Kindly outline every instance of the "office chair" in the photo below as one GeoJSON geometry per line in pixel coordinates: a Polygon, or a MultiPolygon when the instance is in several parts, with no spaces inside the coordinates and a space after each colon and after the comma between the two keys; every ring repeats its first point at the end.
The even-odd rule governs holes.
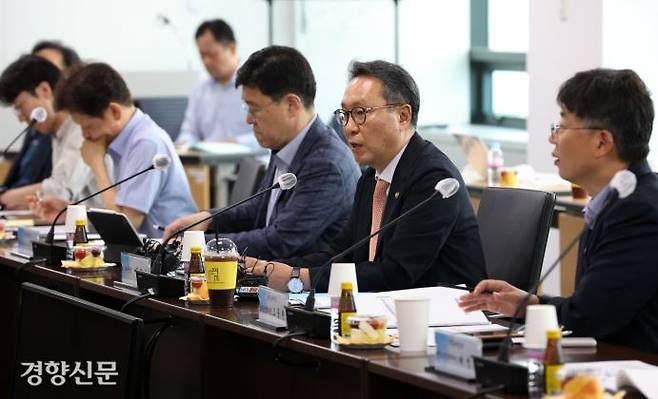
{"type": "Polygon", "coordinates": [[[173,97],[147,97],[135,99],[135,105],[151,118],[156,124],[166,131],[173,141],[178,137],[184,116],[188,101],[188,97],[181,97],[175,96],[173,97]]]}
{"type": "Polygon", "coordinates": [[[141,371],[143,364],[144,323],[142,319],[95,304],[82,299],[29,283],[23,283],[21,287],[18,323],[13,361],[12,398],[80,397],[81,393],[94,399],[111,398],[140,398],[141,371]],[[41,362],[41,370],[36,369],[28,365],[41,362]],[[57,362],[47,369],[46,362],[57,362]],[[69,367],[67,373],[62,372],[65,366],[69,367]]]}
{"type": "Polygon", "coordinates": [[[556,194],[541,191],[510,188],[488,188],[483,191],[477,216],[487,271],[489,278],[503,280],[523,290],[529,290],[539,279],[556,198],[556,194]]]}
{"type": "Polygon", "coordinates": [[[265,173],[266,169],[265,165],[257,159],[251,158],[243,158],[238,162],[236,174],[232,180],[234,180],[232,189],[229,195],[228,205],[232,205],[245,198],[255,193],[265,173]]]}

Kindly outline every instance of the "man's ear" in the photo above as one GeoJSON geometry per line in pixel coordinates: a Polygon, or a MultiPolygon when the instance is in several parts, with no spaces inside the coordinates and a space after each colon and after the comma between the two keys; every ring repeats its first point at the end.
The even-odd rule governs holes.
{"type": "Polygon", "coordinates": [[[285,101],[287,105],[289,116],[295,116],[304,109],[304,104],[301,98],[294,94],[288,94],[284,97],[283,101],[285,101]]]}
{"type": "Polygon", "coordinates": [[[610,130],[606,129],[602,129],[596,133],[595,138],[596,142],[595,143],[596,147],[595,151],[596,155],[601,156],[607,155],[616,150],[616,144],[614,136],[610,130]]]}
{"type": "Polygon", "coordinates": [[[113,121],[117,121],[121,119],[122,115],[123,109],[119,104],[114,102],[110,102],[108,106],[109,115],[110,115],[113,121]]]}
{"type": "Polygon", "coordinates": [[[399,122],[402,127],[406,127],[406,126],[411,124],[413,114],[412,113],[411,105],[409,104],[405,104],[400,106],[399,122]]]}
{"type": "Polygon", "coordinates": [[[35,91],[37,97],[42,98],[47,100],[51,100],[54,98],[53,95],[53,90],[49,83],[45,81],[42,81],[36,86],[35,91]]]}

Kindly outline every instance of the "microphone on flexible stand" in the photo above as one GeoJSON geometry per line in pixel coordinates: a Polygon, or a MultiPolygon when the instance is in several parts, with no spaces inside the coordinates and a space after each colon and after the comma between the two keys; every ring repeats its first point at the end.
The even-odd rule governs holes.
{"type": "Polygon", "coordinates": [[[460,184],[458,180],[454,178],[446,178],[441,180],[435,185],[433,193],[427,198],[388,222],[377,230],[331,258],[319,267],[319,271],[315,275],[311,282],[311,288],[303,309],[291,307],[286,307],[287,313],[288,327],[289,331],[294,331],[305,330],[310,336],[325,337],[329,334],[329,317],[326,317],[324,322],[318,320],[321,316],[314,311],[315,303],[315,290],[322,276],[329,270],[331,265],[337,260],[350,253],[368,241],[373,237],[395,225],[399,221],[426,204],[439,194],[445,199],[452,197],[458,191],[460,184]]]}
{"type": "Polygon", "coordinates": [[[275,189],[288,190],[292,189],[297,183],[297,177],[292,173],[285,173],[277,178],[277,182],[270,186],[234,204],[212,213],[208,216],[199,220],[176,231],[170,236],[165,238],[160,247],[159,253],[155,258],[152,264],[150,273],[148,272],[136,271],[137,284],[140,292],[153,292],[157,295],[168,297],[178,297],[184,294],[184,281],[180,279],[166,276],[164,272],[166,249],[168,242],[175,237],[187,230],[234,208],[240,205],[275,189]]]}
{"type": "MultiPolygon", "coordinates": [[[[125,182],[152,170],[158,170],[163,171],[167,169],[171,161],[168,155],[164,154],[158,154],[153,157],[151,166],[145,169],[123,179],[109,186],[94,193],[75,202],[69,205],[77,205],[97,196],[102,193],[116,187],[125,182]]],[[[50,244],[50,264],[54,266],[53,250],[55,225],[60,216],[68,209],[66,207],[60,210],[52,222],[46,239],[46,242],[50,244]]]]}
{"type": "Polygon", "coordinates": [[[8,144],[2,153],[0,157],[0,161],[5,159],[10,149],[16,141],[32,128],[35,124],[44,122],[47,118],[48,114],[44,107],[37,107],[32,110],[30,116],[30,120],[27,126],[8,144]]]}
{"type": "MultiPolygon", "coordinates": [[[[527,394],[527,370],[521,366],[509,363],[509,352],[513,344],[511,337],[513,330],[510,325],[506,337],[499,349],[497,361],[475,357],[476,376],[479,368],[485,377],[486,381],[479,381],[485,385],[507,384],[507,393],[522,393],[522,389],[527,394]],[[515,389],[515,384],[510,384],[510,379],[514,379],[514,370],[519,370],[518,378],[519,386],[515,389]]],[[[611,191],[603,206],[597,216],[591,230],[595,229],[603,215],[612,204],[631,195],[635,190],[637,183],[637,179],[634,173],[625,168],[614,175],[609,184],[611,191]]],[[[511,318],[512,322],[519,317],[520,313],[528,304],[533,294],[552,272],[560,262],[571,250],[589,227],[585,227],[565,248],[536,283],[532,285],[523,299],[517,306],[511,318]]]]}

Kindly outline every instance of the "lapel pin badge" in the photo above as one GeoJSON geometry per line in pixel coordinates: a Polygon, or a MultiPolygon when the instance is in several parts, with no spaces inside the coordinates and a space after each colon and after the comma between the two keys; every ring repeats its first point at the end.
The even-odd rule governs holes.
{"type": "Polygon", "coordinates": [[[400,195],[400,194],[399,192],[395,192],[394,197],[396,199],[398,199],[400,195]]]}

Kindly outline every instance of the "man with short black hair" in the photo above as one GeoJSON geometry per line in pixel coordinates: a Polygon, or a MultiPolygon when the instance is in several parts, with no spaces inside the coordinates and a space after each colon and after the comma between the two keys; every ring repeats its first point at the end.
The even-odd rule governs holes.
{"type": "Polygon", "coordinates": [[[7,190],[0,197],[0,201],[7,209],[18,209],[27,207],[29,197],[39,192],[60,198],[65,201],[74,201],[94,191],[96,186],[90,170],[80,158],[80,148],[83,140],[80,128],[70,117],[68,113],[56,110],[54,106],[54,89],[61,77],[61,71],[53,64],[44,58],[32,55],[27,55],[21,57],[6,68],[0,77],[0,102],[14,107],[21,122],[29,122],[31,112],[38,107],[43,107],[48,115],[45,121],[34,125],[34,129],[52,135],[52,174],[42,181],[7,190]]]}
{"type": "MultiPolygon", "coordinates": [[[[341,108],[334,112],[346,135],[354,157],[359,164],[369,166],[359,180],[350,219],[345,227],[326,250],[274,263],[268,272],[270,287],[285,290],[292,276],[298,276],[306,289],[311,288],[313,280],[317,280],[317,289],[326,292],[330,273],[317,268],[334,256],[431,196],[437,182],[446,178],[455,178],[461,183],[460,188],[452,197],[445,199],[438,196],[400,221],[393,227],[372,238],[368,244],[357,248],[338,262],[355,262],[359,291],[383,291],[434,286],[440,283],[473,285],[487,276],[477,223],[466,188],[459,172],[447,156],[416,132],[420,100],[419,91],[413,78],[400,66],[385,61],[353,62],[350,72],[351,79],[345,91],[341,108]]],[[[264,274],[270,262],[249,258],[246,263],[257,274],[264,274]]]]}
{"type": "MultiPolygon", "coordinates": [[[[627,70],[595,69],[578,73],[561,86],[557,98],[561,110],[559,123],[552,125],[549,141],[554,145],[553,155],[561,177],[581,186],[592,198],[585,208],[584,217],[586,226],[580,241],[574,293],[569,298],[531,295],[529,304],[555,304],[560,325],[580,336],[592,336],[599,340],[632,347],[645,351],[658,352],[658,226],[658,178],[651,170],[646,159],[654,118],[654,107],[647,87],[635,72],[627,70]],[[626,169],[636,175],[637,183],[634,192],[625,198],[615,200],[609,183],[616,173],[626,169]]],[[[511,315],[528,294],[501,280],[485,280],[461,300],[461,306],[468,311],[485,309],[511,315]]]]}
{"type": "Polygon", "coordinates": [[[195,35],[196,43],[202,61],[210,77],[197,84],[189,98],[188,106],[181,127],[180,135],[177,139],[177,144],[193,143],[199,141],[236,141],[246,144],[254,145],[250,127],[246,122],[246,112],[243,108],[240,89],[235,83],[235,76],[239,63],[237,52],[237,43],[231,27],[224,21],[220,19],[204,21],[198,28],[195,35]]]}
{"type": "MultiPolygon", "coordinates": [[[[56,105],[59,109],[68,111],[81,128],[85,139],[81,151],[83,160],[91,169],[100,187],[106,187],[151,166],[153,157],[158,154],[165,154],[172,160],[167,170],[162,171],[156,170],[137,177],[101,194],[104,207],[125,213],[135,227],[141,232],[156,238],[162,234],[153,226],[168,224],[179,216],[196,211],[186,176],[169,136],[145,114],[134,106],[130,91],[119,73],[106,64],[93,63],[73,70],[57,91],[56,105]],[[107,152],[114,162],[114,173],[108,170],[103,160],[107,152]]],[[[61,209],[63,203],[42,204],[50,210],[61,209]]]]}
{"type": "Polygon", "coordinates": [[[81,61],[77,53],[71,48],[64,45],[58,41],[43,40],[35,44],[31,52],[33,54],[44,58],[50,61],[54,64],[61,70],[65,72],[72,67],[80,63],[81,61]]]}
{"type": "MultiPolygon", "coordinates": [[[[201,230],[215,229],[224,237],[232,239],[243,253],[264,258],[287,257],[323,249],[340,230],[347,219],[360,172],[344,143],[318,117],[314,107],[316,84],[310,65],[303,55],[293,48],[281,46],[271,46],[253,53],[238,71],[236,84],[242,86],[242,97],[248,108],[247,122],[253,126],[254,135],[261,146],[272,150],[271,159],[260,189],[271,186],[281,174],[289,172],[297,175],[298,181],[294,188],[286,191],[276,190],[215,217],[212,221],[200,224],[196,229],[201,230]]],[[[166,228],[165,236],[210,215],[206,211],[177,220],[166,228]]]]}

